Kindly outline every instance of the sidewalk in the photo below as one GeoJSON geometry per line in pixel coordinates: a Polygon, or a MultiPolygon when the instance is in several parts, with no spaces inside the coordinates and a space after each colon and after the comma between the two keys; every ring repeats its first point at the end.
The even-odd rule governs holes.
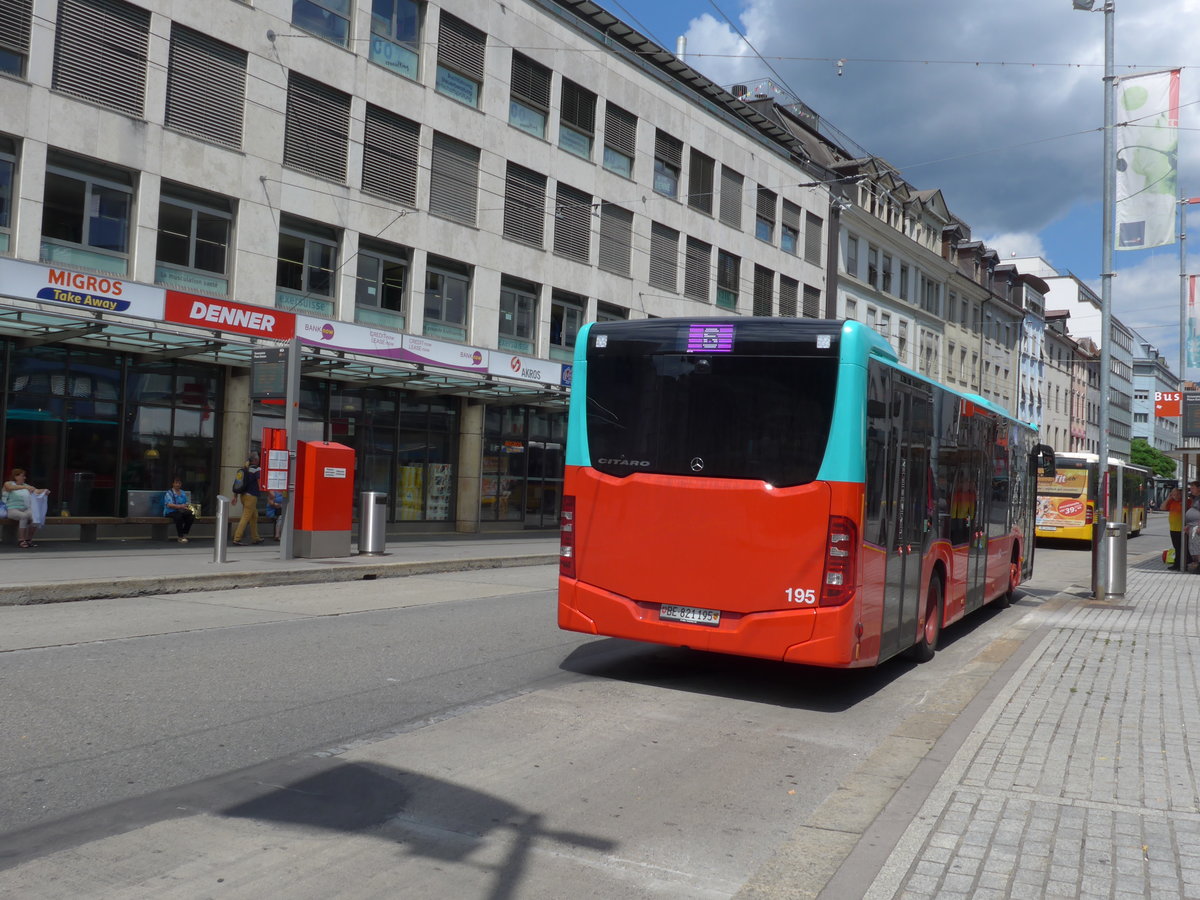
{"type": "Polygon", "coordinates": [[[559,544],[557,532],[536,531],[469,534],[389,534],[385,556],[357,555],[357,544],[352,544],[350,557],[281,560],[279,544],[269,541],[258,546],[228,546],[225,563],[214,563],[214,539],[198,538],[188,544],[142,540],[107,539],[92,543],[75,541],[41,541],[35,549],[0,548],[5,577],[0,589],[0,605],[18,605],[259,586],[353,581],[475,569],[557,563],[559,544]]]}
{"type": "Polygon", "coordinates": [[[1084,586],[1074,586],[1057,611],[1027,639],[1012,660],[1015,671],[993,680],[993,689],[979,697],[981,713],[946,747],[940,740],[868,830],[819,896],[885,898],[1160,898],[1200,898],[1200,615],[1200,576],[1168,572],[1157,558],[1130,560],[1125,598],[1106,602],[1089,600],[1084,586]]]}

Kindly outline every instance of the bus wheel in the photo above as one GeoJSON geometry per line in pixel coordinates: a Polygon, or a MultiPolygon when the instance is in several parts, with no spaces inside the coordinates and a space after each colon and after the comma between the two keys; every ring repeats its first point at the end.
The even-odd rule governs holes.
{"type": "Polygon", "coordinates": [[[1013,560],[1010,564],[1010,571],[1008,585],[1006,591],[997,597],[993,602],[994,606],[999,609],[1005,609],[1011,606],[1015,600],[1016,591],[1020,581],[1021,571],[1019,560],[1013,560]]]}
{"type": "Polygon", "coordinates": [[[908,657],[918,662],[927,662],[934,657],[940,635],[943,612],[943,598],[942,585],[939,577],[935,574],[930,580],[926,596],[922,627],[917,642],[908,652],[908,657]]]}

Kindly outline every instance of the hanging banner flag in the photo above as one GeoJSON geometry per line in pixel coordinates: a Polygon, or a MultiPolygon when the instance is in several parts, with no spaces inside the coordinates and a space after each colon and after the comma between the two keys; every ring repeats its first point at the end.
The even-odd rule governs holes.
{"type": "MultiPolygon", "coordinates": [[[[1186,366],[1200,368],[1200,323],[1197,319],[1196,303],[1197,299],[1197,282],[1200,276],[1190,275],[1189,280],[1187,330],[1185,348],[1186,352],[1185,361],[1186,366]]],[[[1186,373],[1180,373],[1183,378],[1186,373]]]]}
{"type": "Polygon", "coordinates": [[[1177,167],[1179,105],[1179,69],[1117,79],[1117,114],[1123,122],[1116,128],[1116,250],[1141,249],[1172,244],[1176,241],[1177,167]]]}

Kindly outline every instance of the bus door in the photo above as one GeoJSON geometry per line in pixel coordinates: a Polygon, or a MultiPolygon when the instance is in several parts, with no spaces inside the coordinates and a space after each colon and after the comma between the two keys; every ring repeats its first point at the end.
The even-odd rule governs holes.
{"type": "Polygon", "coordinates": [[[988,555],[988,514],[992,492],[992,468],[991,449],[994,442],[995,423],[987,418],[976,416],[969,427],[970,438],[966,457],[967,469],[963,474],[964,479],[970,484],[972,501],[970,505],[968,531],[969,540],[965,605],[967,612],[983,605],[986,587],[988,555]]]}
{"type": "Polygon", "coordinates": [[[893,376],[892,411],[888,460],[890,465],[890,501],[881,656],[891,655],[912,645],[918,630],[917,624],[923,595],[921,576],[926,547],[931,537],[932,517],[929,477],[930,390],[923,384],[898,373],[893,376]]]}

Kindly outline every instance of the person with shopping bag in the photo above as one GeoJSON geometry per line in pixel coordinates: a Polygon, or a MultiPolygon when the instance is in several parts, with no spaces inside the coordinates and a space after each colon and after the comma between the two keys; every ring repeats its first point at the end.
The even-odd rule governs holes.
{"type": "Polygon", "coordinates": [[[14,468],[11,472],[9,481],[4,482],[2,500],[6,510],[6,518],[18,521],[18,547],[25,549],[39,546],[32,540],[37,530],[45,521],[49,490],[37,488],[27,483],[27,472],[21,468],[14,468]]]}

